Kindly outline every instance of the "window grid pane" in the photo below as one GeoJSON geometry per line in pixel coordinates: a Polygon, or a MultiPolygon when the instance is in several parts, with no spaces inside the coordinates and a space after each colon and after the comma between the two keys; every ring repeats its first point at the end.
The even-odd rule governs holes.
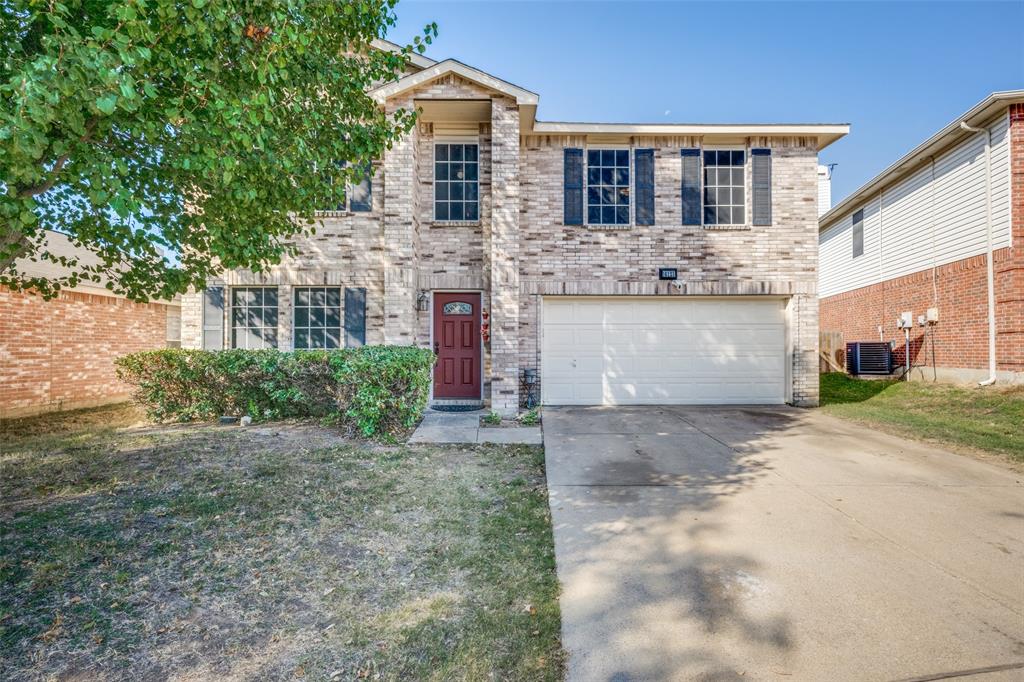
{"type": "Polygon", "coordinates": [[[278,319],[277,296],[277,289],[272,287],[234,287],[231,291],[232,347],[246,349],[277,348],[277,323],[278,319]]]}
{"type": "Polygon", "coordinates": [[[294,289],[294,301],[293,322],[294,326],[293,345],[294,349],[330,349],[339,348],[342,326],[341,287],[303,287],[294,289]]]}
{"type": "Polygon", "coordinates": [[[704,151],[704,225],[746,225],[745,199],[745,152],[741,150],[704,151]]]}
{"type": "Polygon", "coordinates": [[[589,149],[587,155],[587,224],[630,225],[630,155],[628,150],[609,150],[589,149]]]}
{"type": "Polygon", "coordinates": [[[477,144],[447,143],[439,143],[435,145],[434,176],[435,187],[434,204],[434,221],[479,221],[479,161],[477,144]]]}

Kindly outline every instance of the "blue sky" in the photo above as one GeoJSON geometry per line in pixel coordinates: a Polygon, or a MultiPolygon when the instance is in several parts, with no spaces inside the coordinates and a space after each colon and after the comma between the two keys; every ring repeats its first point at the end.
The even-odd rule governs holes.
{"type": "Polygon", "coordinates": [[[833,180],[833,201],[837,202],[993,90],[1024,88],[1024,0],[1005,2],[707,3],[683,2],[439,2],[402,0],[397,7],[399,22],[388,38],[407,43],[429,20],[439,23],[439,36],[427,55],[436,58],[454,57],[540,94],[540,120],[625,122],[849,122],[852,134],[822,152],[821,162],[838,163],[833,180]]]}

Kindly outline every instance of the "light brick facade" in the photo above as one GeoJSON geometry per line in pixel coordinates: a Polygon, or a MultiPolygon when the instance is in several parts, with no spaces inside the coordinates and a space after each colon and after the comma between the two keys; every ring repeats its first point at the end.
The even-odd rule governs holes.
{"type": "Polygon", "coordinates": [[[121,401],[129,397],[131,388],[117,380],[113,360],[124,354],[176,345],[179,306],[156,303],[139,304],[108,295],[69,291],[62,291],[55,300],[47,301],[36,295],[14,292],[0,286],[0,397],[0,418],[23,416],[52,410],[71,409],[121,401]]]}
{"type": "MultiPolygon", "coordinates": [[[[539,298],[552,295],[649,296],[761,296],[787,300],[790,395],[794,404],[814,405],[818,398],[817,212],[816,197],[818,137],[790,132],[769,135],[732,133],[728,138],[699,135],[616,134],[615,147],[655,149],[655,225],[612,230],[563,224],[563,149],[611,144],[608,138],[581,133],[537,133],[532,108],[522,105],[513,90],[447,72],[387,98],[384,108],[412,107],[427,101],[487,103],[489,118],[453,124],[426,116],[413,131],[386,153],[374,177],[372,212],[354,214],[326,214],[315,236],[298,239],[299,255],[260,275],[234,271],[211,283],[231,287],[250,283],[279,286],[279,347],[291,348],[291,287],[297,284],[323,283],[367,288],[366,342],[430,346],[432,312],[417,303],[437,291],[480,291],[484,309],[490,313],[490,336],[483,353],[483,399],[499,412],[512,413],[519,405],[521,371],[539,367],[539,298]],[[733,148],[767,147],[772,150],[772,225],[726,230],[682,225],[680,148],[711,147],[728,143],[733,148]],[[433,221],[433,146],[439,140],[464,139],[467,134],[480,146],[480,220],[454,223],[433,221]],[[678,267],[680,287],[658,280],[658,267],[678,267]]],[[[198,292],[184,298],[183,345],[197,347],[202,343],[202,296],[198,292]]],[[[752,183],[747,163],[747,192],[752,183]]]]}

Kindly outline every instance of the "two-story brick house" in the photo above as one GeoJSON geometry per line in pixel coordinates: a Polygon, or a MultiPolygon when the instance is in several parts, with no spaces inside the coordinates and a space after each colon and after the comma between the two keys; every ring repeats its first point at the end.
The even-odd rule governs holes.
{"type": "Polygon", "coordinates": [[[299,255],[265,273],[229,272],[183,300],[183,346],[209,348],[275,346],[283,349],[361,344],[415,344],[438,352],[432,399],[480,401],[509,414],[525,400],[524,375],[528,369],[537,397],[546,404],[788,403],[813,406],[818,400],[817,213],[817,152],[849,131],[847,125],[736,125],[552,123],[535,119],[539,95],[453,60],[435,61],[416,56],[406,76],[371,92],[385,110],[416,106],[423,111],[417,127],[379,161],[342,211],[324,212],[316,235],[299,241],[299,255]]]}

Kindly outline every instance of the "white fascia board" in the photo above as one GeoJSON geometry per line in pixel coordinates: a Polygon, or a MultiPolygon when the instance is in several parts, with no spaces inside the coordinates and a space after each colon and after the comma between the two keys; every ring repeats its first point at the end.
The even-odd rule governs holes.
{"type": "Polygon", "coordinates": [[[849,195],[819,218],[819,232],[823,231],[843,217],[859,204],[896,182],[930,156],[938,155],[959,142],[969,134],[961,130],[960,123],[965,121],[969,125],[982,125],[994,116],[997,111],[1013,103],[1024,102],[1024,90],[996,91],[955,119],[930,138],[900,158],[894,163],[849,195]]]}
{"type": "MultiPolygon", "coordinates": [[[[435,61],[414,51],[408,54],[409,63],[414,66],[420,69],[428,68],[438,62],[435,61]]],[[[403,47],[391,41],[383,39],[374,39],[371,43],[372,47],[386,52],[399,53],[402,51],[403,47]]]]}
{"type": "Polygon", "coordinates": [[[448,73],[452,73],[487,88],[514,98],[519,105],[536,105],[539,99],[537,94],[452,59],[447,59],[421,71],[371,90],[369,94],[377,101],[381,103],[396,95],[429,82],[448,73]]]}

